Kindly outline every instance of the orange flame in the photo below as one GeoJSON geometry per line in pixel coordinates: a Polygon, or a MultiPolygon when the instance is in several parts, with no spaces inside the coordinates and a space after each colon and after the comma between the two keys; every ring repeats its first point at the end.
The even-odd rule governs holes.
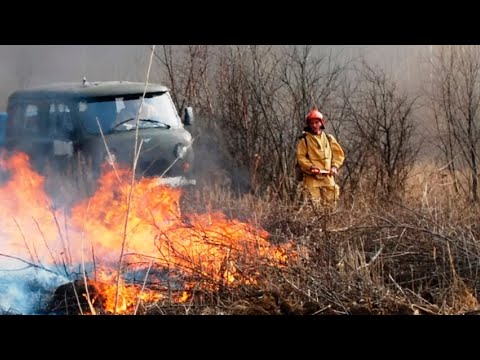
{"type": "MultiPolygon", "coordinates": [[[[10,178],[0,189],[3,212],[1,219],[3,235],[8,239],[8,246],[0,249],[23,258],[28,254],[32,262],[47,265],[66,263],[73,267],[79,264],[93,262],[98,268],[108,269],[110,273],[117,268],[123,247],[124,265],[144,267],[148,264],[182,274],[183,291],[176,301],[185,302],[188,298],[188,292],[194,285],[216,290],[220,285],[251,284],[256,282],[260,267],[266,265],[281,266],[287,262],[291,244],[272,246],[267,239],[268,233],[257,226],[229,219],[219,212],[204,214],[182,214],[180,208],[181,190],[157,186],[154,179],[141,179],[135,183],[130,195],[131,172],[126,169],[117,169],[118,176],[112,171],[106,173],[100,178],[98,190],[91,198],[83,200],[73,207],[69,218],[64,218],[61,211],[56,212],[50,209],[49,200],[43,190],[44,179],[30,169],[26,154],[17,154],[8,159],[2,159],[0,166],[12,174],[10,178]]],[[[144,300],[155,301],[163,298],[159,292],[140,291],[139,286],[132,287],[120,282],[116,313],[131,312],[141,293],[144,300]]],[[[95,275],[103,285],[101,291],[106,300],[104,306],[107,312],[114,312],[117,286],[113,276],[106,276],[107,272],[98,270],[95,275]]]]}
{"type": "MultiPolygon", "coordinates": [[[[139,301],[150,302],[161,300],[164,296],[160,293],[156,292],[136,286],[127,286],[121,279],[119,286],[117,308],[117,313],[132,313],[139,301]]],[[[105,312],[111,314],[115,313],[116,285],[115,276],[104,271],[100,271],[98,275],[99,280],[96,282],[98,290],[104,299],[103,306],[105,312]]]]}
{"type": "Polygon", "coordinates": [[[0,251],[8,250],[10,256],[22,256],[33,263],[58,263],[61,259],[54,254],[61,254],[62,258],[69,259],[68,247],[57,224],[62,221],[61,213],[55,214],[43,189],[45,179],[31,169],[28,156],[23,153],[17,153],[7,160],[3,151],[0,157],[0,169],[11,175],[6,182],[1,185],[0,192],[1,213],[0,219],[1,225],[0,236],[1,240],[0,251]]]}

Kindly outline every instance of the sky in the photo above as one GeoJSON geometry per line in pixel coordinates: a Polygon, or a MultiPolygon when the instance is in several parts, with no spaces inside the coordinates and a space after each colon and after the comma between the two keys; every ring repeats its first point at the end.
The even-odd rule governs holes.
{"type": "MultiPolygon", "coordinates": [[[[91,80],[135,80],[138,76],[138,65],[149,53],[149,45],[0,45],[0,111],[5,111],[6,101],[7,96],[17,89],[51,82],[74,81],[81,81],[84,76],[91,80]]],[[[331,50],[349,57],[364,55],[369,61],[381,64],[387,71],[394,70],[401,74],[401,78],[416,77],[411,75],[413,64],[421,54],[425,53],[429,46],[409,45],[314,45],[317,51],[331,50]]]]}
{"type": "Polygon", "coordinates": [[[50,82],[81,81],[84,76],[91,80],[115,80],[119,78],[126,80],[132,76],[132,69],[140,54],[148,52],[148,46],[144,45],[139,46],[135,45],[57,45],[0,45],[0,110],[4,111],[8,95],[19,88],[45,84],[50,82]]]}

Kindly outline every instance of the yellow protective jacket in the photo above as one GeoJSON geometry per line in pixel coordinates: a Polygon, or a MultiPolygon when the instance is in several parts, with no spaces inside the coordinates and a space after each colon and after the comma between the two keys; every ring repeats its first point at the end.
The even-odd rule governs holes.
{"type": "Polygon", "coordinates": [[[297,145],[297,160],[304,174],[304,185],[309,186],[335,185],[335,181],[333,176],[324,174],[314,175],[310,172],[310,168],[314,166],[318,167],[322,172],[329,173],[332,166],[336,166],[338,170],[342,165],[345,159],[345,155],[342,148],[333,136],[322,131],[321,135],[316,135],[309,132],[304,133],[305,140],[302,136],[297,145]]]}

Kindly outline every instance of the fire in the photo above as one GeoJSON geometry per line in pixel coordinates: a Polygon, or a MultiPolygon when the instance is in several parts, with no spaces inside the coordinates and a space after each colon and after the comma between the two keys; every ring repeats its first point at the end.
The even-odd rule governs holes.
{"type": "Polygon", "coordinates": [[[3,213],[1,218],[3,235],[8,241],[6,246],[0,247],[1,253],[18,257],[31,263],[59,269],[61,264],[67,264],[70,269],[79,269],[80,265],[88,278],[95,278],[102,296],[103,308],[108,313],[132,313],[138,301],[157,301],[164,298],[161,290],[154,291],[143,288],[138,280],[135,286],[127,285],[123,278],[117,281],[119,270],[121,274],[135,273],[139,269],[150,269],[149,279],[156,279],[158,284],[166,284],[168,276],[178,275],[175,285],[178,290],[175,301],[184,302],[188,300],[191,288],[215,290],[221,286],[256,283],[260,267],[265,266],[281,266],[287,263],[291,245],[273,246],[267,241],[269,233],[257,226],[236,220],[229,220],[223,213],[191,214],[182,214],[180,207],[181,190],[157,186],[154,179],[139,179],[131,188],[131,174],[128,169],[106,172],[100,179],[98,189],[92,197],[84,200],[75,205],[68,216],[64,216],[64,209],[53,211],[43,188],[45,180],[31,169],[26,154],[16,154],[10,158],[1,160],[0,166],[12,175],[0,188],[3,213]],[[170,275],[162,274],[162,270],[168,270],[170,275]]]}
{"type": "MultiPolygon", "coordinates": [[[[118,291],[117,309],[116,310],[119,313],[133,313],[138,301],[149,301],[149,302],[161,300],[164,296],[160,293],[156,292],[136,286],[127,286],[122,279],[119,284],[118,291]]],[[[100,271],[99,278],[100,280],[96,282],[98,291],[99,291],[103,298],[103,307],[105,312],[111,314],[115,312],[115,305],[117,290],[116,282],[114,275],[110,274],[105,271],[100,271]]]]}
{"type": "Polygon", "coordinates": [[[61,257],[69,259],[68,247],[58,225],[62,220],[62,213],[55,213],[51,207],[49,200],[44,191],[44,178],[39,175],[31,169],[27,155],[20,153],[13,155],[10,159],[6,159],[3,152],[0,161],[0,168],[10,176],[1,186],[0,190],[1,214],[0,218],[1,226],[0,235],[2,239],[0,250],[8,249],[9,255],[16,256],[25,256],[25,260],[34,263],[61,263],[61,257]]]}

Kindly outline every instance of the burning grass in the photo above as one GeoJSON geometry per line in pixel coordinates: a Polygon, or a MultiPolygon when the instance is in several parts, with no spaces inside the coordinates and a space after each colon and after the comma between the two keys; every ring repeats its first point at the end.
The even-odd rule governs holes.
{"type": "MultiPolygon", "coordinates": [[[[200,214],[181,213],[180,204],[181,190],[156,186],[154,179],[139,179],[130,192],[131,175],[128,169],[118,169],[106,172],[100,179],[98,188],[92,196],[79,202],[67,212],[52,208],[47,195],[43,191],[44,179],[31,171],[25,154],[17,154],[6,161],[6,169],[12,175],[0,191],[0,195],[8,205],[9,215],[4,217],[7,240],[0,254],[43,270],[61,272],[67,278],[78,276],[84,279],[84,290],[77,289],[76,282],[72,283],[72,291],[81,293],[81,297],[75,296],[80,313],[84,313],[79,298],[86,298],[91,313],[132,313],[136,302],[157,301],[165,296],[158,289],[156,294],[151,291],[152,286],[160,289],[167,282],[168,300],[183,303],[197,291],[208,291],[215,292],[244,285],[249,286],[255,284],[262,268],[272,266],[285,266],[288,256],[296,256],[290,250],[290,244],[274,245],[268,241],[268,233],[259,227],[234,219],[229,219],[219,211],[200,214]],[[146,275],[142,286],[134,281],[127,280],[128,274],[136,274],[148,268],[155,270],[146,275]],[[178,275],[174,290],[180,294],[173,298],[171,285],[173,274],[178,275]],[[163,271],[168,273],[162,277],[157,275],[163,271]]],[[[73,309],[69,302],[56,306],[57,300],[54,305],[49,305],[49,309],[62,309],[71,314],[73,309]]],[[[60,292],[69,299],[73,299],[63,287],[60,292]]]]}

